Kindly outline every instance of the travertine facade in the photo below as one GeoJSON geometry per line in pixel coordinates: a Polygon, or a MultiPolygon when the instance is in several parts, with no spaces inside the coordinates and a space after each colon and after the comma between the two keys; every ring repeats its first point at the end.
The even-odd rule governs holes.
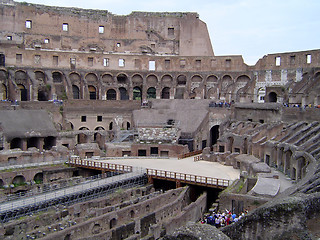
{"type": "Polygon", "coordinates": [[[0,28],[0,39],[1,67],[0,74],[2,99],[29,101],[62,99],[145,100],[154,98],[173,99],[187,99],[191,98],[243,102],[284,102],[290,104],[319,104],[319,96],[316,82],[319,81],[320,50],[286,53],[270,54],[260,59],[254,67],[244,64],[242,56],[215,56],[213,50],[205,23],[201,21],[197,13],[158,13],[134,12],[127,16],[118,16],[103,10],[86,10],[82,9],[50,7],[10,1],[2,1],[2,24],[0,28]],[[283,92],[266,90],[271,86],[283,86],[283,92]]]}

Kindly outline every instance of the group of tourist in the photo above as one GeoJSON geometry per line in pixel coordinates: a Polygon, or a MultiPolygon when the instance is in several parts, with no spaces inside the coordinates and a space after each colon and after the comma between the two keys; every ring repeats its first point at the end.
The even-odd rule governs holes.
{"type": "Polygon", "coordinates": [[[228,103],[230,102],[217,102],[219,103],[214,102],[210,102],[209,105],[209,107],[225,107],[230,108],[230,107],[232,103],[233,102],[228,103]]]}
{"type": "Polygon", "coordinates": [[[202,224],[209,224],[214,226],[218,228],[226,226],[238,221],[247,214],[247,211],[243,212],[239,215],[235,214],[228,210],[225,210],[225,212],[216,212],[218,213],[213,212],[212,214],[206,214],[201,221],[202,224]]]}
{"type": "MultiPolygon", "coordinates": [[[[283,103],[283,106],[286,107],[300,108],[302,107],[298,104],[293,104],[289,105],[288,103],[283,103]]],[[[303,106],[305,108],[303,109],[310,108],[320,108],[320,105],[317,105],[307,104],[303,106]]]]}

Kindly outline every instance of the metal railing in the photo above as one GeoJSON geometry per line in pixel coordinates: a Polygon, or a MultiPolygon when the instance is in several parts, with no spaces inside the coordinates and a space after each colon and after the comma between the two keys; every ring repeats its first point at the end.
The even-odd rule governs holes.
{"type": "Polygon", "coordinates": [[[103,162],[94,161],[90,160],[83,160],[78,157],[70,157],[68,164],[72,166],[82,167],[100,170],[111,171],[116,171],[121,173],[125,173],[132,172],[133,168],[132,166],[123,165],[119,164],[115,164],[103,162]]]}
{"type": "Polygon", "coordinates": [[[225,188],[229,186],[230,182],[230,180],[225,179],[221,179],[209,177],[201,176],[190,174],[181,173],[162,170],[151,169],[147,169],[147,174],[150,178],[151,177],[168,180],[178,180],[181,182],[195,184],[199,185],[215,187],[220,188],[225,188]]]}

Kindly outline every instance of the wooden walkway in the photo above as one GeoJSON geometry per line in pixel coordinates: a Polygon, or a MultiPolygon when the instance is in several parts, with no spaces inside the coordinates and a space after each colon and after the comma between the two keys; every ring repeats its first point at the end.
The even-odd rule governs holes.
{"type": "MultiPolygon", "coordinates": [[[[148,168],[144,170],[148,177],[150,183],[154,179],[159,179],[171,181],[176,181],[177,186],[181,186],[181,183],[197,185],[223,189],[228,187],[230,183],[230,180],[203,176],[183,173],[179,172],[175,172],[162,170],[152,169],[148,168]]],[[[78,157],[74,157],[69,160],[68,164],[75,167],[79,167],[100,170],[103,172],[109,171],[130,172],[134,171],[134,167],[130,166],[109,163],[93,160],[82,160],[78,157]]]]}

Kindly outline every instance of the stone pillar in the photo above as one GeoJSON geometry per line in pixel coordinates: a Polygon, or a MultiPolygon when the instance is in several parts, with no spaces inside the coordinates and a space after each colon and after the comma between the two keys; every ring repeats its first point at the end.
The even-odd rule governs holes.
{"type": "Polygon", "coordinates": [[[27,151],[27,139],[23,139],[21,140],[22,142],[22,149],[21,150],[23,151],[27,151]]]}

